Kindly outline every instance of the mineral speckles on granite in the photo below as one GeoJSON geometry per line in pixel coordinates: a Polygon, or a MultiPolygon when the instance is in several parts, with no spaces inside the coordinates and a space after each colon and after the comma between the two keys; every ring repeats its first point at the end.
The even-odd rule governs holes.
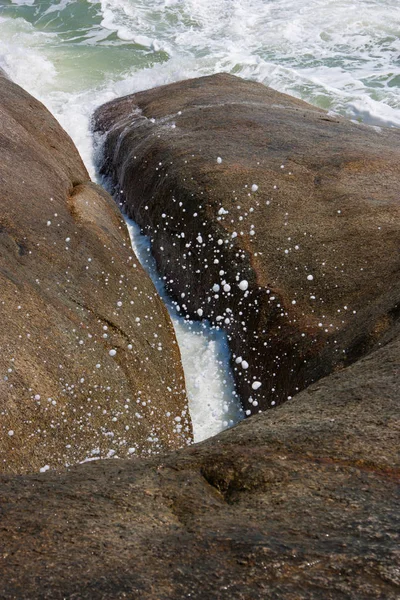
{"type": "Polygon", "coordinates": [[[2,79],[0,97],[6,139],[13,139],[2,152],[0,190],[2,214],[0,218],[0,291],[2,351],[0,357],[0,469],[4,472],[37,471],[45,466],[61,468],[86,459],[94,447],[99,449],[98,457],[128,456],[130,447],[140,456],[186,445],[192,440],[183,373],[172,325],[153,285],[133,255],[125,225],[112,199],[99,187],[91,183],[77,152],[69,138],[43,106],[10,81],[2,79]],[[182,418],[178,427],[175,416],[182,418]]]}
{"type": "Polygon", "coordinates": [[[398,499],[398,380],[396,373],[400,357],[400,343],[397,335],[392,342],[349,367],[322,380],[277,409],[252,418],[202,443],[174,452],[135,461],[135,448],[128,449],[132,460],[97,462],[98,448],[90,448],[86,463],[60,474],[50,472],[35,476],[1,477],[2,568],[0,572],[0,595],[5,589],[10,597],[28,600],[72,596],[113,598],[128,595],[147,600],[161,597],[171,600],[186,596],[227,600],[280,598],[302,600],[327,600],[345,597],[351,600],[398,600],[398,540],[399,522],[398,499]]]}

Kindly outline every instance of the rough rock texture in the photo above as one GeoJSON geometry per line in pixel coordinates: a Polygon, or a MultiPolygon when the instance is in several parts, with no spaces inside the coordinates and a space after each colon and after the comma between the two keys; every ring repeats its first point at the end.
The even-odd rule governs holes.
{"type": "Polygon", "coordinates": [[[6,599],[162,599],[189,598],[193,599],[332,600],[396,600],[400,596],[399,491],[399,403],[400,337],[337,374],[326,377],[275,410],[255,416],[206,442],[166,455],[143,460],[102,461],[73,468],[59,475],[53,472],[32,476],[0,478],[0,597],[6,599]]]}
{"type": "Polygon", "coordinates": [[[73,143],[46,109],[18,86],[0,74],[0,462],[1,472],[30,472],[46,466],[55,467],[110,453],[127,457],[129,448],[139,454],[180,447],[191,437],[179,351],[168,315],[151,282],[133,255],[125,225],[112,199],[99,187],[91,183],[73,143]],[[178,431],[175,416],[181,417],[182,432],[178,431]]]}
{"type": "Polygon", "coordinates": [[[314,381],[355,361],[386,339],[399,315],[400,269],[400,132],[354,124],[263,86],[228,75],[217,75],[178,83],[118,99],[99,108],[95,117],[95,128],[105,134],[103,173],[111,178],[116,196],[141,226],[153,236],[153,253],[182,312],[196,318],[199,312],[228,331],[237,385],[246,411],[253,412],[279,404],[314,381]]]}

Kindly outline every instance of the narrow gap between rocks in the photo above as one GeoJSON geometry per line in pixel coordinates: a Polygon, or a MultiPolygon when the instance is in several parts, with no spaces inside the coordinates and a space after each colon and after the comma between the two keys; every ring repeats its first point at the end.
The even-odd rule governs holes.
{"type": "Polygon", "coordinates": [[[124,215],[130,236],[133,250],[144,268],[151,278],[170,315],[175,331],[181,354],[189,402],[189,408],[193,424],[194,442],[200,442],[239,422],[244,416],[240,401],[235,391],[234,382],[229,363],[230,355],[226,335],[223,331],[210,325],[208,321],[192,321],[180,316],[177,307],[167,295],[165,289],[164,282],[158,273],[151,251],[150,240],[142,234],[138,225],[124,215]]]}

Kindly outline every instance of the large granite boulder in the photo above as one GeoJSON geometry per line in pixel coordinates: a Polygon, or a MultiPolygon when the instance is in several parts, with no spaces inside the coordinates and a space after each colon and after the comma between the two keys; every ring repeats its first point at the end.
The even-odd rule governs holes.
{"type": "Polygon", "coordinates": [[[185,445],[191,438],[180,355],[170,320],[156,290],[133,254],[125,225],[113,200],[99,187],[92,183],[73,143],[44,106],[0,73],[0,406],[0,471],[20,473],[63,466],[90,458],[149,454],[185,445]]]}
{"type": "Polygon", "coordinates": [[[247,414],[278,405],[323,376],[341,369],[386,341],[399,316],[400,286],[400,133],[352,123],[259,84],[222,74],[173,84],[118,99],[99,108],[95,116],[95,128],[105,136],[101,171],[112,181],[116,198],[151,237],[158,266],[183,314],[204,317],[227,331],[238,390],[247,414]]]}
{"type": "Polygon", "coordinates": [[[58,475],[54,472],[20,477],[0,476],[0,598],[5,599],[160,599],[229,600],[234,599],[287,600],[398,600],[400,592],[400,523],[399,398],[400,337],[349,367],[318,382],[278,408],[247,419],[234,428],[200,444],[162,456],[139,460],[101,461],[75,467],[58,475]]]}

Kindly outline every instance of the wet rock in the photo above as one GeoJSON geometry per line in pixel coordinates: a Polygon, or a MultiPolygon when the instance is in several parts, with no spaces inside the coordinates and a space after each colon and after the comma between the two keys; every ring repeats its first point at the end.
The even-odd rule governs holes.
{"type": "Polygon", "coordinates": [[[62,473],[0,478],[1,534],[0,596],[5,599],[68,598],[108,599],[121,598],[143,599],[158,598],[230,599],[345,600],[398,599],[400,591],[399,520],[399,400],[400,336],[346,369],[321,380],[275,410],[256,415],[214,438],[180,451],[144,460],[102,461],[76,467],[62,473]]]}
{"type": "Polygon", "coordinates": [[[183,446],[191,437],[180,357],[171,322],[153,285],[133,254],[125,225],[112,199],[99,187],[92,183],[71,140],[45,108],[17,85],[0,75],[0,316],[0,471],[19,473],[57,467],[103,456],[136,454],[140,455],[183,446]],[[181,417],[182,428],[177,426],[176,417],[181,417]]]}
{"type": "Polygon", "coordinates": [[[95,116],[95,128],[105,134],[102,171],[112,182],[117,199],[152,237],[153,253],[173,295],[184,314],[196,319],[199,314],[227,330],[238,392],[248,413],[278,405],[327,374],[339,370],[378,346],[389,334],[399,315],[400,285],[400,205],[398,192],[400,177],[399,130],[383,130],[352,123],[259,84],[223,74],[181,82],[121,98],[99,108],[95,116]]]}

